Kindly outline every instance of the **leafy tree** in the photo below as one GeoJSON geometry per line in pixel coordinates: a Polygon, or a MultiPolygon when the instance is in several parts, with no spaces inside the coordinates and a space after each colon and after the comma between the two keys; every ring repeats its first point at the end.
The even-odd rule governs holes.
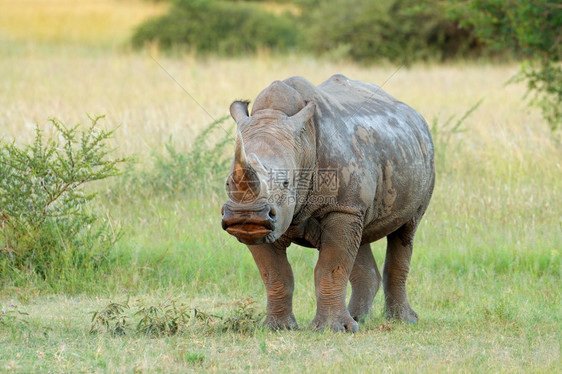
{"type": "Polygon", "coordinates": [[[515,81],[527,81],[529,91],[535,94],[533,101],[541,107],[544,117],[549,123],[553,130],[558,128],[562,120],[562,3],[550,0],[480,0],[470,1],[450,0],[452,17],[460,21],[461,26],[472,28],[477,37],[499,51],[510,51],[526,59],[515,81]]]}

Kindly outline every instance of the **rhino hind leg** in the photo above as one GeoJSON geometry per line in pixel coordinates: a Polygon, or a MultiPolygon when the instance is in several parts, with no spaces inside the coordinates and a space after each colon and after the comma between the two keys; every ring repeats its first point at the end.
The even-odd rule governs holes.
{"type": "Polygon", "coordinates": [[[409,271],[410,262],[413,250],[413,240],[419,219],[414,218],[387,237],[387,245],[386,256],[383,271],[383,284],[385,295],[385,303],[386,315],[388,319],[394,319],[412,323],[416,323],[418,319],[418,315],[411,307],[408,301],[406,290],[406,282],[409,271]]]}
{"type": "Polygon", "coordinates": [[[370,244],[367,243],[359,247],[358,253],[355,260],[350,277],[350,281],[352,288],[352,293],[348,308],[353,319],[359,322],[363,320],[371,313],[373,300],[380,286],[381,278],[376,262],[373,256],[370,244]]]}

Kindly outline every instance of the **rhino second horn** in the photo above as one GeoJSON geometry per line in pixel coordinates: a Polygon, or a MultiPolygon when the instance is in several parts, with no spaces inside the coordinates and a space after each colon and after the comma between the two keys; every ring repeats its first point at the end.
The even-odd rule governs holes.
{"type": "Polygon", "coordinates": [[[233,119],[238,123],[248,118],[249,116],[248,109],[249,101],[235,101],[231,104],[230,109],[230,113],[233,119]]]}

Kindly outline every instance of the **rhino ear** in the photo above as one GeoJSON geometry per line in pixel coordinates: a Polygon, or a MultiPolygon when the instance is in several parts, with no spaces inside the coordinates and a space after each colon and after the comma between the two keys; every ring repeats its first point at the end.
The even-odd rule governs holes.
{"type": "Polygon", "coordinates": [[[293,126],[296,131],[302,131],[313,116],[316,110],[316,106],[314,102],[307,102],[304,108],[297,113],[290,117],[289,119],[293,126]]]}
{"type": "Polygon", "coordinates": [[[230,113],[232,117],[235,121],[236,123],[240,123],[241,122],[249,117],[248,109],[249,101],[235,101],[231,104],[230,109],[230,113]]]}

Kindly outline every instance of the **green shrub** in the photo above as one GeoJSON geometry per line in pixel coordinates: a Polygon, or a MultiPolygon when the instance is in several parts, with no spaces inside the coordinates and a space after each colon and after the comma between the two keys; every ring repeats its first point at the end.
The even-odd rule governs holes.
{"type": "Polygon", "coordinates": [[[562,13],[560,4],[547,0],[522,1],[518,0],[481,0],[468,2],[459,0],[449,0],[449,10],[452,18],[460,21],[463,26],[471,28],[477,36],[491,47],[499,51],[513,53],[526,59],[518,75],[513,81],[526,81],[530,92],[534,93],[534,101],[542,109],[543,115],[554,131],[562,124],[562,45],[561,41],[562,13]]]}
{"type": "Polygon", "coordinates": [[[209,52],[237,55],[249,52],[254,52],[261,47],[265,47],[276,50],[286,50],[295,46],[298,34],[294,26],[286,16],[276,16],[253,4],[208,0],[174,0],[170,12],[163,16],[145,22],[137,29],[132,39],[133,46],[140,47],[149,42],[156,42],[163,48],[182,46],[204,53],[209,52]]]}
{"type": "Polygon", "coordinates": [[[91,118],[92,124],[85,130],[80,130],[79,125],[69,128],[55,119],[51,120],[55,135],[45,140],[43,134],[37,126],[33,144],[20,147],[13,143],[0,143],[0,259],[1,279],[20,272],[28,273],[50,280],[60,279],[74,272],[85,272],[96,269],[107,261],[107,254],[120,236],[119,230],[114,230],[107,221],[91,209],[95,194],[86,191],[84,187],[94,181],[100,180],[119,174],[118,165],[125,159],[110,159],[106,141],[114,132],[98,129],[97,124],[101,117],[91,118]]]}
{"type": "Polygon", "coordinates": [[[480,48],[470,30],[460,30],[455,22],[448,19],[443,7],[431,3],[420,6],[416,0],[337,0],[333,1],[301,0],[303,4],[303,13],[301,20],[306,30],[304,43],[319,54],[329,54],[338,51],[346,57],[359,61],[372,61],[385,59],[401,63],[423,60],[437,61],[455,57],[467,56],[480,48]]]}

